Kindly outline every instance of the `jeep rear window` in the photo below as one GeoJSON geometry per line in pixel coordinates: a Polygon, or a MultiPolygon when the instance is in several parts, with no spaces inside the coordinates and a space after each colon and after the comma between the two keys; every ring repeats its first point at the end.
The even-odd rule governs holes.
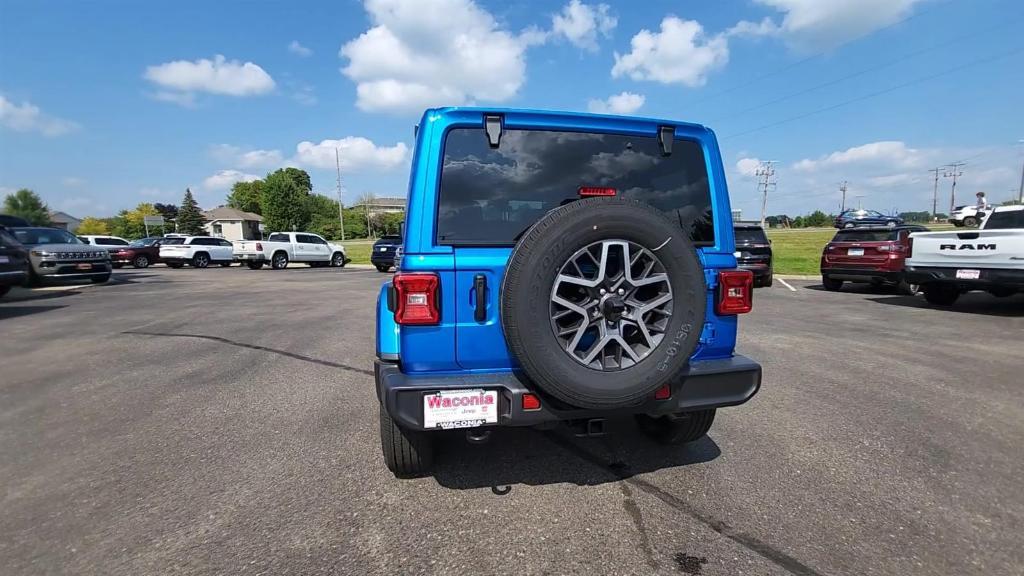
{"type": "Polygon", "coordinates": [[[899,231],[893,230],[840,230],[831,241],[836,242],[869,242],[892,241],[898,240],[899,231]]]}
{"type": "Polygon", "coordinates": [[[644,201],[662,210],[682,227],[698,245],[714,244],[711,199],[704,153],[699,143],[687,140],[675,140],[671,156],[663,156],[656,138],[599,133],[523,130],[504,129],[498,149],[490,149],[483,128],[458,128],[450,131],[446,138],[441,177],[437,223],[437,243],[444,245],[512,245],[523,232],[550,210],[578,198],[580,186],[614,188],[619,196],[644,201]]]}
{"type": "Polygon", "coordinates": [[[1024,210],[1017,210],[1013,211],[997,211],[991,214],[985,223],[983,228],[987,230],[996,229],[1005,229],[1024,228],[1024,210]]]}

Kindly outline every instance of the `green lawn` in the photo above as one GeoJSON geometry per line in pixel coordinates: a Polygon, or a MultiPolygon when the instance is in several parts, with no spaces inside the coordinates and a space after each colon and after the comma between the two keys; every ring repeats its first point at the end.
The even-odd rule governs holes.
{"type": "MultiPolygon", "coordinates": [[[[835,234],[836,228],[811,228],[809,229],[768,229],[768,235],[772,242],[774,258],[774,272],[778,274],[818,275],[820,268],[820,258],[823,248],[835,234]]],[[[953,229],[953,225],[945,224],[928,225],[931,230],[942,230],[953,229]]]]}
{"type": "Polygon", "coordinates": [[[373,240],[352,240],[341,242],[345,247],[347,257],[355,264],[370,264],[370,255],[372,250],[373,240]]]}

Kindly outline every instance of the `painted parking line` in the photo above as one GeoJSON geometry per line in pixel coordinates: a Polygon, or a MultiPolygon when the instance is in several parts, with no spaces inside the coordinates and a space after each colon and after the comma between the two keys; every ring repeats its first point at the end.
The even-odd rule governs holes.
{"type": "Polygon", "coordinates": [[[798,290],[788,283],[783,279],[779,278],[778,281],[791,291],[794,292],[798,290]]]}

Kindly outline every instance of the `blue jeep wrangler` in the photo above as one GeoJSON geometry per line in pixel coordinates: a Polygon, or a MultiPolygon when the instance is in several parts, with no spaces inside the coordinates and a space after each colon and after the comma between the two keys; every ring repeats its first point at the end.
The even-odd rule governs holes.
{"type": "Polygon", "coordinates": [[[676,444],[698,440],[709,430],[717,408],[745,403],[760,389],[761,369],[758,363],[734,353],[738,315],[751,310],[752,275],[737,268],[728,191],[716,138],[708,128],[688,123],[600,115],[514,110],[447,108],[426,111],[417,129],[404,230],[404,250],[395,276],[383,286],[378,300],[375,373],[385,465],[398,477],[422,475],[432,464],[436,431],[466,428],[469,440],[484,440],[494,426],[548,426],[567,421],[584,434],[601,434],[606,418],[633,414],[642,429],[660,442],[676,444]]]}

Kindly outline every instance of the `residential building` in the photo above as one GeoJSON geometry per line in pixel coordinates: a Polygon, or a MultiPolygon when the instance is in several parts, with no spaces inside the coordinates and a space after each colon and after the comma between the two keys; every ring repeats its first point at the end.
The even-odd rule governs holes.
{"type": "Polygon", "coordinates": [[[404,213],[406,206],[406,198],[402,197],[374,197],[366,201],[360,202],[351,206],[353,208],[358,208],[367,212],[372,215],[382,213],[404,213]]]}
{"type": "Polygon", "coordinates": [[[81,220],[66,213],[61,211],[50,211],[49,216],[52,227],[64,229],[72,233],[76,231],[81,223],[81,220]]]}
{"type": "Polygon", "coordinates": [[[208,211],[204,212],[205,223],[204,228],[209,235],[226,239],[230,241],[245,240],[256,240],[261,239],[261,227],[262,219],[260,215],[222,206],[208,211]]]}

